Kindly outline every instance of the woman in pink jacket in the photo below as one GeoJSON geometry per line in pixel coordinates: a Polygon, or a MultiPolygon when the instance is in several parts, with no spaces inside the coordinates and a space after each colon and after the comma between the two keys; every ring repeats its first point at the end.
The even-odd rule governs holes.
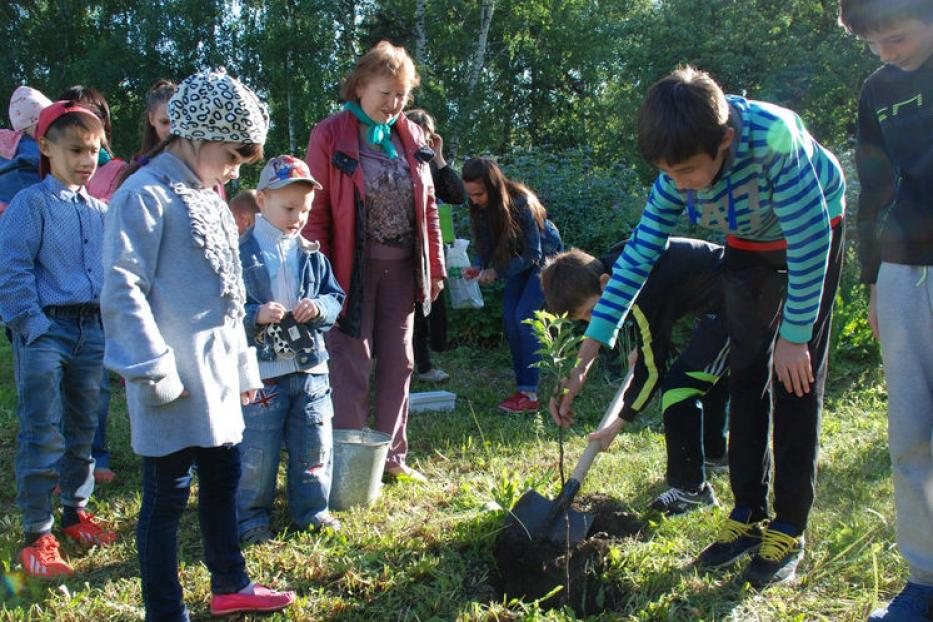
{"type": "Polygon", "coordinates": [[[367,425],[369,410],[369,385],[373,358],[378,359],[375,375],[375,429],[392,436],[385,473],[423,480],[423,475],[406,465],[409,388],[414,365],[412,339],[414,305],[423,304],[426,315],[442,288],[445,274],[441,237],[429,164],[434,155],[421,129],[400,113],[421,80],[406,49],[382,41],[365,54],[342,85],[343,110],[320,122],[311,133],[306,159],[313,176],[325,186],[316,196],[304,236],[318,241],[333,265],[339,284],[348,294],[337,328],[327,334],[336,428],[361,429],[367,425]]]}

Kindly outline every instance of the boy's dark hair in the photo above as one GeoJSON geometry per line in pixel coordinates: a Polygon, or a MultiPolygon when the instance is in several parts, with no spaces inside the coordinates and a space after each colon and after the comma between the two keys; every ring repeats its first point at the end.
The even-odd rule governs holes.
{"type": "Polygon", "coordinates": [[[101,120],[107,144],[111,142],[111,132],[112,128],[110,108],[105,98],[101,92],[96,89],[79,84],[68,88],[58,97],[58,100],[72,100],[93,112],[101,120]]]}
{"type": "Polygon", "coordinates": [[[654,165],[662,161],[670,165],[681,163],[698,154],[703,153],[715,158],[728,127],[729,117],[729,107],[722,89],[707,73],[688,66],[682,66],[651,86],[639,111],[637,135],[638,147],[645,160],[654,165]]]}
{"type": "Polygon", "coordinates": [[[927,23],[933,22],[933,3],[929,0],[839,0],[839,23],[850,33],[861,36],[886,28],[900,21],[915,18],[927,23]]]}
{"type": "Polygon", "coordinates": [[[105,131],[102,123],[98,117],[79,112],[70,112],[61,116],[50,124],[44,135],[47,140],[54,143],[58,141],[67,130],[73,128],[83,133],[99,135],[103,142],[105,138],[105,131]]]}
{"type": "Polygon", "coordinates": [[[606,273],[604,264],[598,259],[579,249],[573,248],[555,256],[547,261],[541,273],[541,279],[546,308],[551,312],[557,314],[572,313],[589,299],[602,293],[600,277],[606,273]]]}

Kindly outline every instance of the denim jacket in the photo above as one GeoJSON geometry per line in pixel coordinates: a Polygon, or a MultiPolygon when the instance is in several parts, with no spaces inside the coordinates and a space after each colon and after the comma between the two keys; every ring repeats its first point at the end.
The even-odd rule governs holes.
{"type": "MultiPolygon", "coordinates": [[[[299,352],[295,359],[299,369],[304,370],[309,369],[327,360],[328,356],[324,343],[323,333],[331,329],[339,316],[346,295],[337,282],[328,259],[318,251],[320,245],[300,237],[299,244],[301,255],[299,262],[299,299],[306,298],[311,299],[321,312],[316,318],[305,323],[314,330],[314,346],[312,350],[299,352]]],[[[244,327],[250,344],[256,346],[257,356],[261,363],[275,361],[276,357],[272,342],[256,321],[261,305],[273,300],[271,283],[259,244],[250,228],[240,239],[240,258],[242,265],[246,296],[244,327]]]]}
{"type": "Polygon", "coordinates": [[[522,253],[513,255],[505,265],[494,265],[493,254],[494,242],[492,233],[483,209],[476,210],[477,222],[476,226],[478,259],[478,267],[486,268],[492,265],[496,269],[498,277],[506,279],[522,273],[534,267],[541,267],[545,260],[563,250],[563,246],[559,231],[552,221],[547,218],[543,228],[539,227],[527,203],[527,198],[523,196],[515,198],[515,205],[519,214],[523,237],[522,253]]]}

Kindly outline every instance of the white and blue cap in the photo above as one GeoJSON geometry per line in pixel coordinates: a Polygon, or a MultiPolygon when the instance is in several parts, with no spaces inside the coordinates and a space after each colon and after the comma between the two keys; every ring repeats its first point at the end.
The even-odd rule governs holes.
{"type": "Polygon", "coordinates": [[[260,191],[268,189],[276,190],[292,183],[305,183],[310,185],[316,190],[322,190],[322,186],[312,175],[306,163],[300,159],[290,155],[281,155],[269,160],[261,172],[256,190],[260,191]]]}
{"type": "Polygon", "coordinates": [[[264,145],[269,125],[269,116],[265,106],[254,92],[221,69],[208,69],[190,76],[181,83],[167,105],[170,122],[170,133],[188,139],[264,145]]]}

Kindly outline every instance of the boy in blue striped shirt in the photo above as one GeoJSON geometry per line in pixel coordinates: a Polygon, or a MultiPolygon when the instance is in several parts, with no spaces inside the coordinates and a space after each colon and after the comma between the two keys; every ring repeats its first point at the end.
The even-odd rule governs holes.
{"type": "Polygon", "coordinates": [[[726,233],[724,276],[725,305],[730,342],[730,480],[736,504],[716,541],[699,555],[699,565],[713,569],[729,565],[747,554],[755,554],[741,579],[757,587],[793,580],[803,552],[804,532],[814,495],[819,427],[827,365],[831,313],[843,257],[844,178],[837,159],[813,139],[794,112],[774,105],[726,95],[708,74],[684,66],[652,86],[639,113],[638,140],[643,157],[661,170],[639,223],[613,270],[611,280],[595,309],[579,354],[579,363],[565,382],[566,391],[559,404],[552,399],[551,414],[560,426],[572,422],[572,404],[601,345],[612,347],[618,330],[656,261],[661,255],[678,217],[686,210],[692,222],[726,233]],[[775,519],[769,523],[768,499],[771,457],[768,446],[773,411],[775,519]]]}

